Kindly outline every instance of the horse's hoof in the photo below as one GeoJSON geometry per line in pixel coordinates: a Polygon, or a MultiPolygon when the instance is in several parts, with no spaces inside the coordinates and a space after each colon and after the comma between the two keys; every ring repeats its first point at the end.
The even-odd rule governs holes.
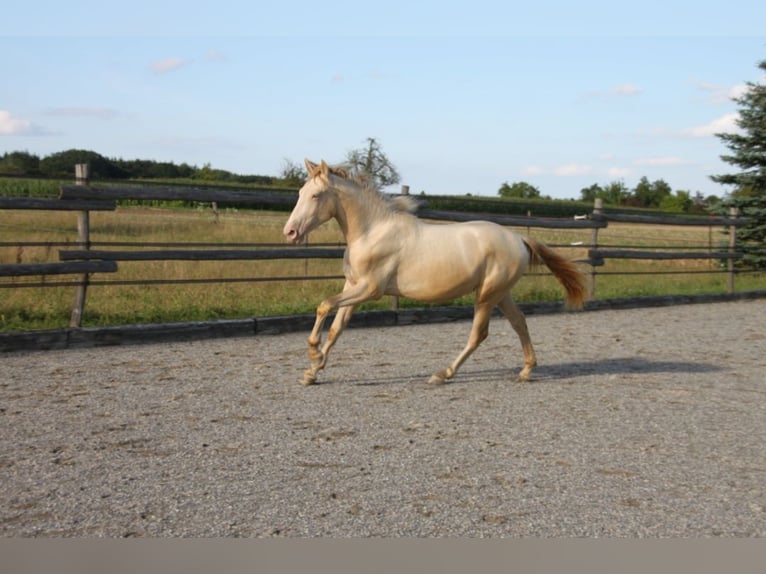
{"type": "Polygon", "coordinates": [[[302,380],[301,379],[301,384],[305,386],[311,385],[315,383],[316,381],[316,376],[309,371],[306,371],[302,380]]]}
{"type": "Polygon", "coordinates": [[[433,385],[442,385],[446,383],[446,380],[444,376],[437,374],[433,374],[435,375],[432,375],[428,382],[428,384],[433,385]]]}

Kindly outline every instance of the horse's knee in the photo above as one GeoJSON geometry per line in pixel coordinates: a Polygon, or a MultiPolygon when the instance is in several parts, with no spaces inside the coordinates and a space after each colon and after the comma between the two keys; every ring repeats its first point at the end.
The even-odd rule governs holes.
{"type": "Polygon", "coordinates": [[[317,315],[323,317],[329,314],[333,310],[333,305],[327,300],[323,300],[317,308],[317,315]]]}

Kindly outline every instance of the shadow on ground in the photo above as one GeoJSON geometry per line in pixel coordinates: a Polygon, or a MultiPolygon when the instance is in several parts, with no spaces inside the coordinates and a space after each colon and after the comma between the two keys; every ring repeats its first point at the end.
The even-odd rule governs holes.
{"type": "MultiPolygon", "coordinates": [[[[639,357],[625,357],[587,361],[577,361],[542,365],[535,368],[531,382],[565,381],[583,377],[603,375],[681,373],[687,374],[719,372],[726,370],[719,366],[697,362],[679,361],[654,361],[639,357]]],[[[457,384],[506,380],[514,383],[517,379],[519,369],[504,368],[500,369],[479,369],[463,368],[448,385],[457,384]]],[[[371,377],[355,381],[333,379],[330,373],[325,374],[326,380],[320,380],[320,384],[388,385],[423,382],[424,386],[431,386],[426,384],[432,373],[421,372],[406,377],[394,376],[371,377]]]]}

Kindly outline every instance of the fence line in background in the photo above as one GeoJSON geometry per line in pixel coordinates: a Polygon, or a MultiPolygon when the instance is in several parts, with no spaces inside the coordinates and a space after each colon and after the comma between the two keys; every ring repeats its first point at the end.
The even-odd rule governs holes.
{"type": "MultiPolygon", "coordinates": [[[[337,259],[343,258],[344,247],[324,245],[314,247],[285,249],[274,244],[261,245],[254,249],[189,249],[213,244],[157,243],[153,244],[90,242],[90,211],[116,210],[116,200],[202,201],[217,204],[222,203],[292,205],[296,197],[277,193],[154,187],[150,188],[89,186],[87,165],[77,165],[75,186],[62,186],[59,199],[0,198],[0,209],[41,210],[64,210],[77,212],[78,250],[59,250],[60,263],[0,265],[0,276],[8,277],[41,275],[80,274],[79,280],[20,284],[0,284],[0,287],[39,286],[76,286],[76,292],[70,319],[70,327],[80,328],[89,286],[101,285],[250,282],[319,279],[343,279],[338,276],[201,279],[119,280],[93,281],[91,273],[115,273],[119,261],[194,260],[337,259]],[[163,247],[152,251],[93,250],[94,245],[103,246],[163,247]],[[169,247],[188,247],[184,249],[169,249],[169,247]]],[[[663,246],[664,251],[651,251],[649,247],[611,249],[598,243],[598,230],[607,227],[610,221],[658,225],[683,225],[711,227],[734,227],[745,222],[734,209],[728,217],[682,218],[604,213],[602,199],[596,199],[593,211],[588,217],[571,219],[508,216],[421,209],[417,214],[421,218],[445,221],[489,220],[506,226],[553,229],[591,229],[591,243],[560,247],[588,247],[588,258],[579,261],[590,265],[589,297],[594,298],[597,274],[620,274],[709,273],[724,272],[728,274],[728,293],[734,293],[734,261],[742,256],[736,249],[736,233],[729,233],[728,249],[713,251],[711,246],[699,247],[708,251],[677,250],[663,246]],[[604,265],[606,259],[682,260],[715,259],[728,262],[725,271],[644,272],[597,272],[597,267],[604,265]]],[[[14,245],[45,245],[70,246],[65,243],[20,243],[14,245]]],[[[398,297],[393,299],[394,310],[398,308],[398,297]]],[[[408,186],[402,186],[402,194],[408,193],[408,186]]],[[[235,244],[250,247],[254,244],[235,244]]]]}

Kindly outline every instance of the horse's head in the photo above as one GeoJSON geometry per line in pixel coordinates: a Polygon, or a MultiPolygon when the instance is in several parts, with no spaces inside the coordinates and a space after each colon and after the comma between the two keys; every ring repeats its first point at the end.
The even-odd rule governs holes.
{"type": "Polygon", "coordinates": [[[327,193],[331,188],[331,169],[324,160],[319,165],[306,159],[305,164],[308,171],[308,179],[299,192],[298,200],[283,230],[286,240],[292,243],[300,243],[304,241],[308,233],[333,217],[336,213],[335,200],[333,194],[327,193]]]}

